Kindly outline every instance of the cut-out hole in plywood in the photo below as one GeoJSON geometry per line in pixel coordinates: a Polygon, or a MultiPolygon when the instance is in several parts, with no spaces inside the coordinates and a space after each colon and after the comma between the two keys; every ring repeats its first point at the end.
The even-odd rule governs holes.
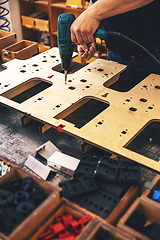
{"type": "Polygon", "coordinates": [[[160,158],[160,150],[159,152],[160,146],[160,121],[153,121],[149,123],[148,123],[144,129],[140,133],[130,144],[126,146],[126,148],[142,155],[151,159],[159,162],[160,158]]]}
{"type": "MultiPolygon", "coordinates": [[[[2,94],[0,95],[2,96],[12,100],[18,103],[21,103],[32,97],[46,89],[51,86],[52,86],[52,83],[48,81],[44,80],[40,78],[32,78],[34,79],[29,79],[29,80],[15,87],[10,90],[9,90],[2,94]]],[[[37,99],[40,100],[42,99],[37,99]]]]}
{"type": "MultiPolygon", "coordinates": [[[[69,74],[73,73],[87,65],[87,64],[80,63],[78,62],[72,61],[71,67],[68,71],[68,75],[69,74]]],[[[58,72],[63,73],[64,71],[61,66],[61,64],[58,65],[52,68],[53,71],[57,71],[58,72]]]]}
{"type": "Polygon", "coordinates": [[[97,99],[95,99],[91,97],[87,97],[80,100],[80,101],[67,110],[55,117],[55,118],[59,119],[62,118],[66,121],[71,122],[69,123],[75,124],[75,127],[80,129],[81,128],[89,122],[99,114],[107,108],[109,107],[109,103],[108,102],[104,102],[97,99]]]}

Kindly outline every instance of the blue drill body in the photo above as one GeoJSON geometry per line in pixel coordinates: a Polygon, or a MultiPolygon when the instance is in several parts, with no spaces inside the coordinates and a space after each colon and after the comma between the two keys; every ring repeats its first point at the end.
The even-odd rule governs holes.
{"type": "MultiPolygon", "coordinates": [[[[75,19],[75,17],[73,14],[69,13],[64,13],[59,15],[58,20],[57,40],[57,41],[61,59],[61,64],[62,68],[64,71],[68,71],[70,69],[72,60],[72,55],[76,44],[72,43],[71,38],[70,28],[75,19]]],[[[100,38],[101,40],[105,40],[106,38],[106,31],[102,29],[97,29],[97,30],[94,35],[95,38],[100,38]]]]}

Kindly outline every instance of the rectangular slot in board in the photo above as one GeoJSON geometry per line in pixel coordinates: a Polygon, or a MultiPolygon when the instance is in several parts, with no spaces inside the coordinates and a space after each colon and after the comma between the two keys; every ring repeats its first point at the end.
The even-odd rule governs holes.
{"type": "MultiPolygon", "coordinates": [[[[52,83],[48,81],[44,80],[40,78],[32,78],[34,79],[29,79],[29,80],[15,87],[10,90],[7,91],[0,95],[2,96],[12,100],[18,103],[22,103],[28,99],[32,97],[46,89],[51,86],[52,86],[52,83]]],[[[40,98],[36,100],[40,100],[38,101],[42,100],[40,98]]]]}
{"type": "MultiPolygon", "coordinates": [[[[98,100],[91,97],[87,97],[82,99],[77,103],[75,104],[70,108],[64,111],[55,117],[57,119],[63,118],[64,120],[69,122],[76,125],[74,126],[80,129],[99,114],[107,108],[109,107],[109,103],[98,100]]],[[[100,123],[98,124],[102,124],[104,123],[100,123]]]]}
{"type": "MultiPolygon", "coordinates": [[[[68,74],[74,73],[75,72],[87,65],[87,64],[80,63],[78,62],[72,61],[71,66],[67,73],[68,74]]],[[[57,71],[58,72],[63,73],[64,71],[61,66],[61,64],[58,65],[52,68],[53,71],[57,71]]]]}
{"type": "Polygon", "coordinates": [[[159,162],[160,158],[160,150],[159,152],[160,146],[160,121],[156,120],[155,120],[148,123],[147,124],[139,134],[136,134],[136,137],[128,144],[124,147],[130,150],[140,154],[153,160],[159,162]]]}

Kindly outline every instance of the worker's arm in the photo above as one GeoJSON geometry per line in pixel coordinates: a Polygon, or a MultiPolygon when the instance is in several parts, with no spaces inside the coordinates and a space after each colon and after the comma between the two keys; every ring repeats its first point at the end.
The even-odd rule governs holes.
{"type": "Polygon", "coordinates": [[[154,1],[155,0],[99,0],[93,4],[80,15],[73,23],[71,27],[71,38],[73,42],[77,45],[81,45],[86,46],[87,43],[94,43],[94,39],[93,35],[99,26],[101,20],[106,18],[120,14],[126,12],[139,8],[150,3],[154,1]]]}

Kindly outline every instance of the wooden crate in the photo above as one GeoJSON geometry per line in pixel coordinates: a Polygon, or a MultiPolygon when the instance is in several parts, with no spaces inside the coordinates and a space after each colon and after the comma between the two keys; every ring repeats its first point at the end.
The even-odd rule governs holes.
{"type": "Polygon", "coordinates": [[[5,63],[6,62],[13,59],[17,58],[22,60],[27,59],[38,53],[38,43],[26,40],[23,40],[19,42],[11,45],[10,46],[3,49],[2,50],[2,59],[5,63]]]}
{"type": "Polygon", "coordinates": [[[134,229],[130,227],[126,224],[127,221],[131,216],[134,212],[135,211],[139,211],[137,212],[144,215],[146,220],[146,224],[150,224],[156,222],[159,224],[160,224],[160,208],[158,208],[153,204],[150,203],[150,202],[140,198],[139,198],[135,200],[135,201],[130,207],[127,211],[122,217],[119,221],[117,225],[121,230],[130,234],[135,237],[137,238],[135,239],[152,240],[146,236],[140,232],[139,232],[134,229]]]}
{"type": "Polygon", "coordinates": [[[85,230],[78,238],[78,240],[99,240],[97,234],[97,233],[100,228],[108,232],[107,236],[108,236],[109,239],[122,240],[135,240],[137,239],[133,237],[126,233],[125,233],[116,227],[108,223],[106,223],[99,221],[96,219],[94,219],[88,227],[86,232],[85,230]]]}
{"type": "MultiPolygon", "coordinates": [[[[30,240],[38,240],[38,237],[43,233],[45,233],[49,225],[53,224],[54,222],[55,217],[57,216],[71,214],[74,219],[78,221],[80,219],[87,214],[86,212],[81,210],[81,208],[77,205],[73,204],[66,199],[62,198],[61,199],[58,205],[54,210],[50,209],[50,213],[46,219],[39,225],[39,228],[37,232],[31,237],[30,236],[30,240]]],[[[85,227],[82,232],[78,235],[77,239],[85,231],[87,231],[88,227],[89,227],[93,220],[93,218],[85,227]]]]}
{"type": "MultiPolygon", "coordinates": [[[[31,214],[17,227],[7,236],[6,235],[4,239],[21,240],[25,239],[29,239],[29,237],[44,220],[48,214],[55,209],[60,199],[59,194],[60,188],[53,186],[52,184],[45,181],[24,170],[20,169],[16,167],[13,167],[10,172],[6,173],[5,175],[0,178],[0,185],[4,183],[10,182],[12,180],[19,178],[31,177],[33,181],[33,186],[37,188],[39,188],[45,191],[48,195],[48,196],[31,214]]],[[[0,234],[0,239],[2,239],[1,236],[0,234]]],[[[1,232],[2,236],[4,235],[1,232]]]]}
{"type": "Polygon", "coordinates": [[[151,187],[152,185],[151,189],[146,189],[142,194],[140,198],[141,198],[148,201],[152,204],[153,204],[159,208],[160,208],[160,203],[156,202],[157,201],[152,200],[152,196],[154,192],[154,190],[158,187],[160,187],[160,176],[158,173],[154,178],[151,183],[151,187]]]}
{"type": "Polygon", "coordinates": [[[121,199],[119,203],[117,205],[109,215],[106,219],[106,222],[108,222],[115,225],[130,206],[138,196],[140,192],[140,190],[138,186],[133,186],[129,188],[129,189],[121,199]]]}
{"type": "Polygon", "coordinates": [[[1,54],[2,49],[17,42],[16,34],[14,33],[7,32],[2,30],[0,30],[0,56],[1,54]]]}
{"type": "MultiPolygon", "coordinates": [[[[119,220],[127,210],[130,206],[137,198],[140,192],[140,190],[138,186],[133,186],[128,189],[128,190],[120,200],[119,202],[111,212],[106,219],[105,219],[90,211],[82,207],[81,208],[82,210],[87,212],[89,214],[95,218],[97,218],[101,221],[103,221],[110,224],[115,225],[116,225],[119,220]]],[[[76,203],[72,203],[76,206],[77,205],[76,203]]],[[[100,207],[99,205],[98,207],[100,207]]]]}

